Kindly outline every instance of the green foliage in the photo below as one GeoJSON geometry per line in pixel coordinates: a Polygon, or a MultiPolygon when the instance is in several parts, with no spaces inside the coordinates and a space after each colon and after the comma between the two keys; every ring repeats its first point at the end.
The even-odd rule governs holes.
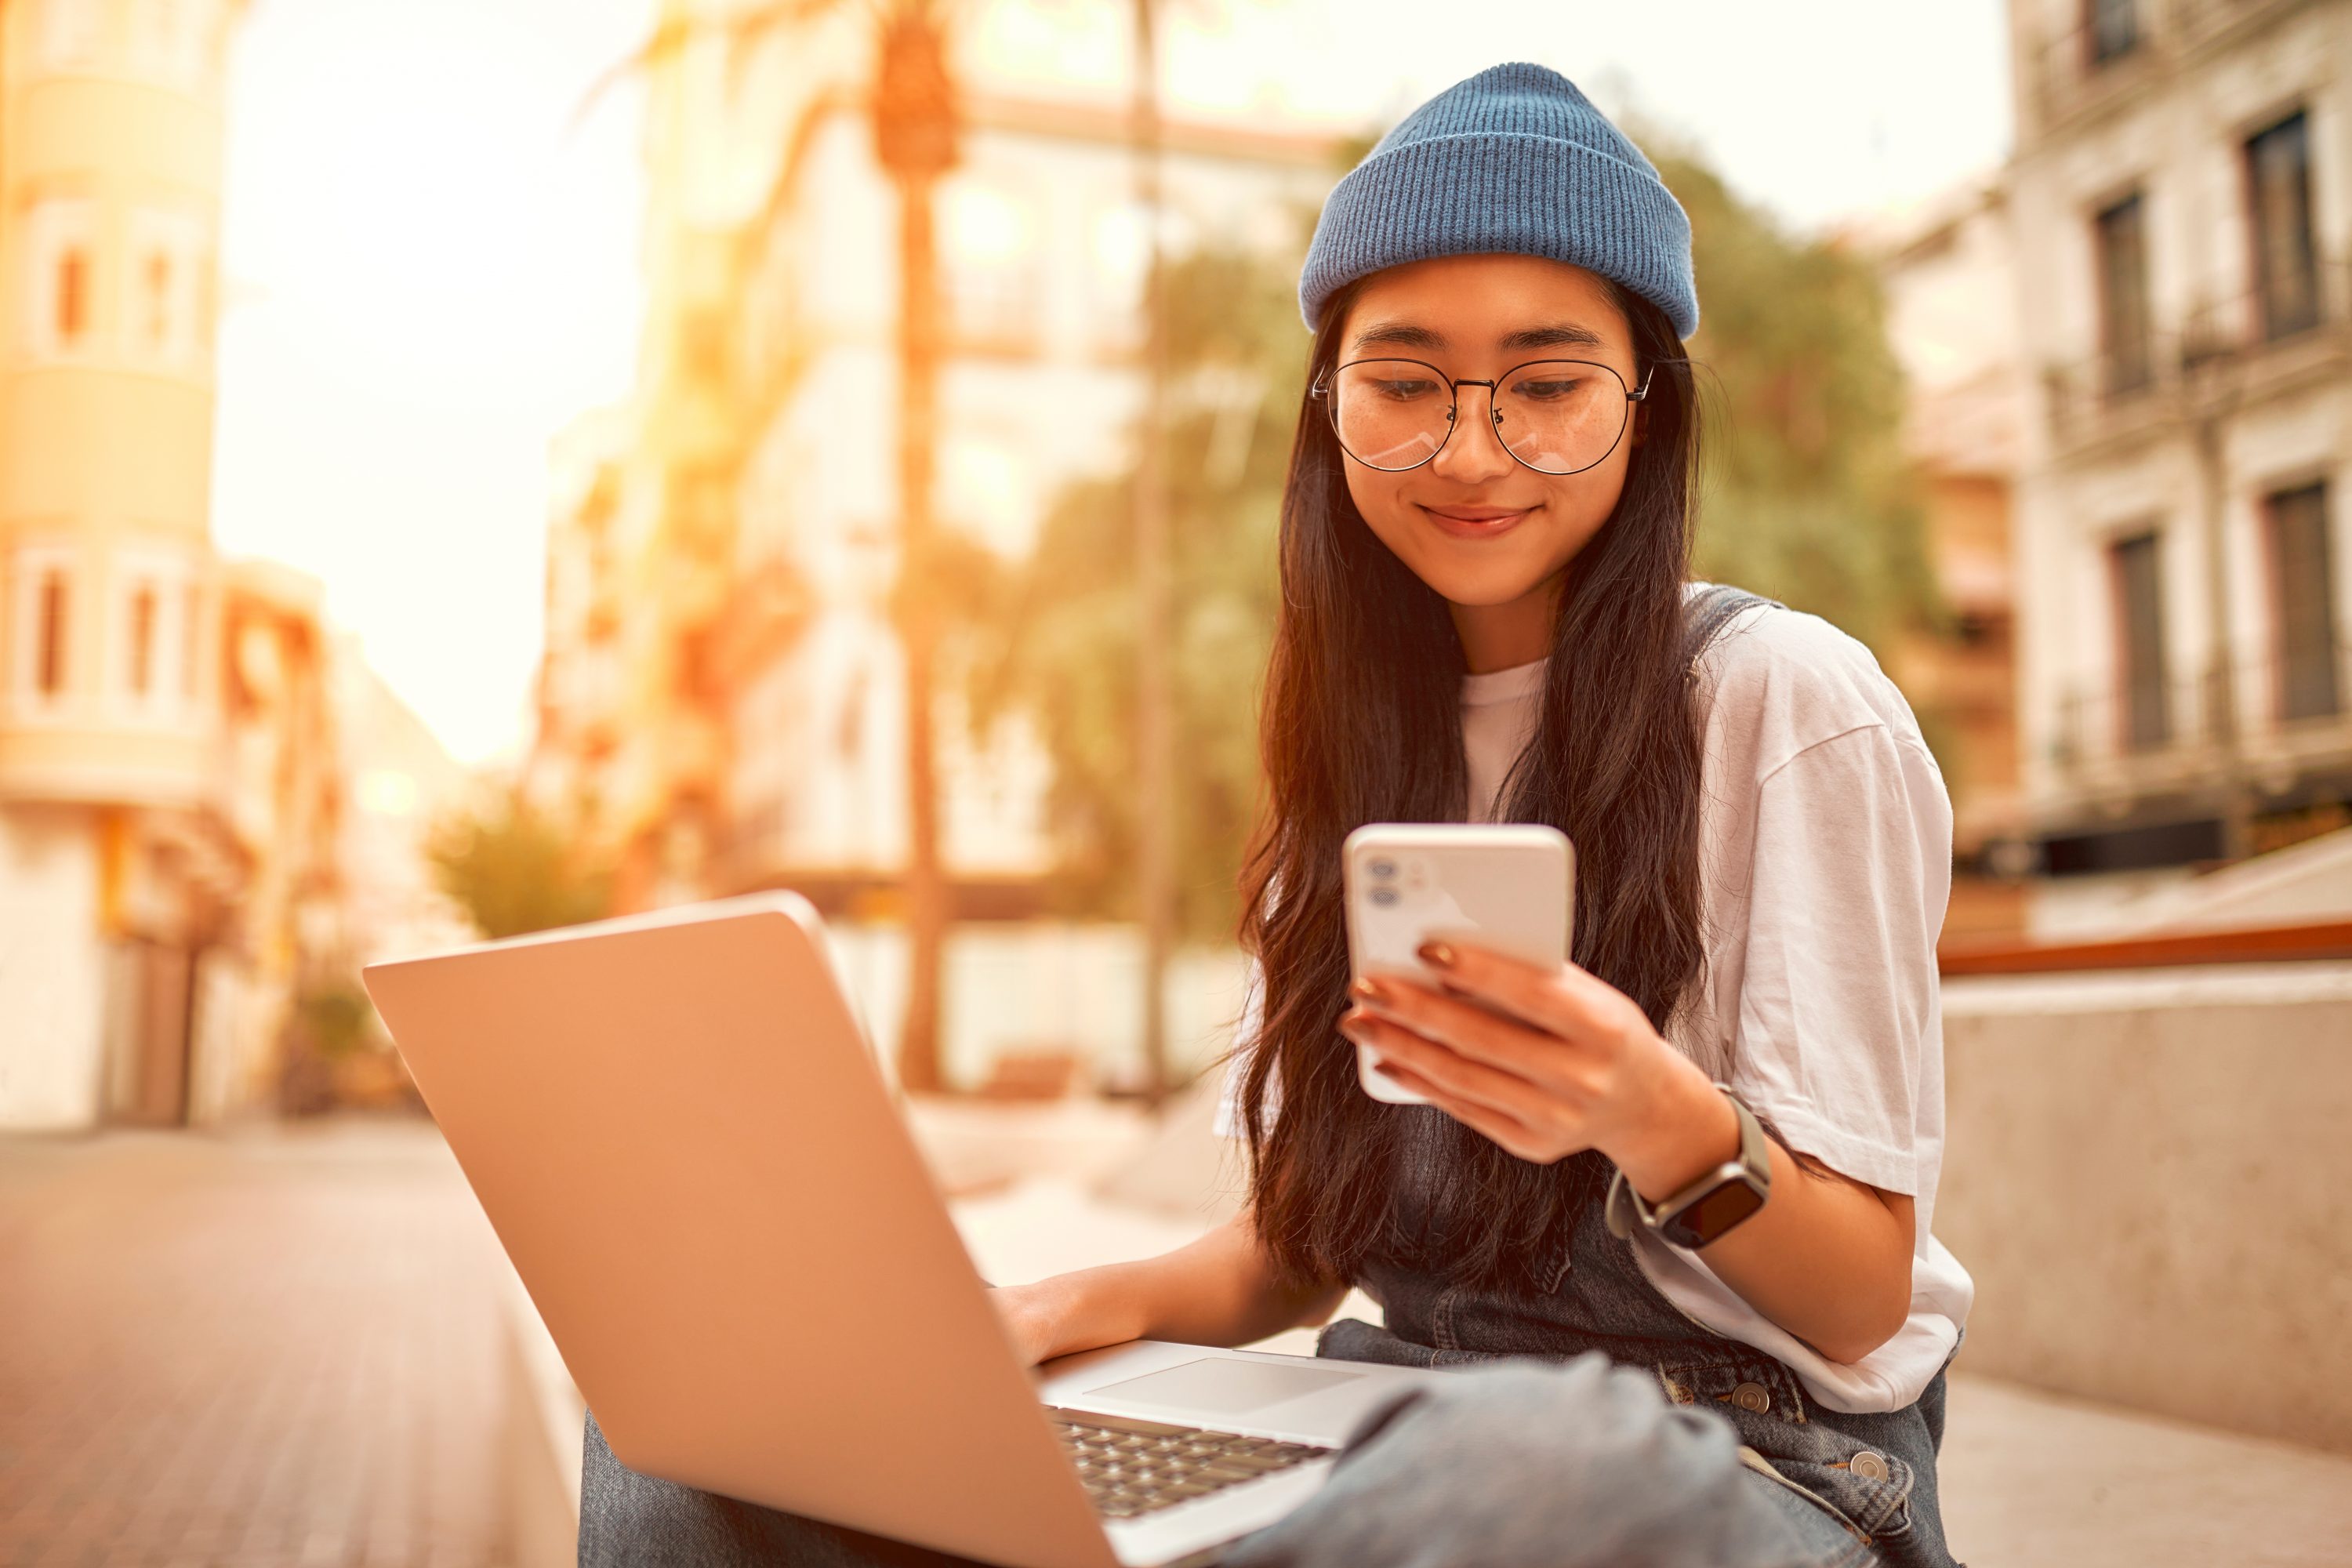
{"type": "Polygon", "coordinates": [[[1898,634],[1932,622],[1937,603],[1913,473],[1899,446],[1904,383],[1885,334],[1883,292],[1868,261],[1825,241],[1791,238],[1694,158],[1669,154],[1656,162],[1691,218],[1703,323],[1688,348],[1698,367],[1706,417],[1706,457],[1694,567],[1700,577],[1733,583],[1829,619],[1885,655],[1898,634]]]}
{"type": "Polygon", "coordinates": [[[425,852],[441,889],[464,910],[485,938],[498,939],[602,918],[610,908],[609,878],[599,868],[583,866],[567,836],[549,818],[510,795],[478,811],[461,811],[437,821],[428,835],[425,852]]]}
{"type": "MultiPolygon", "coordinates": [[[[1881,650],[1935,613],[1919,510],[1898,442],[1903,385],[1885,333],[1879,285],[1864,261],[1824,242],[1790,238],[1693,158],[1668,156],[1659,165],[1691,216],[1705,324],[1690,345],[1708,402],[1708,453],[1696,542],[1696,570],[1823,616],[1881,650]]],[[[1276,603],[1276,551],[1281,489],[1297,411],[1307,342],[1294,304],[1299,257],[1210,250],[1171,263],[1169,273],[1171,398],[1169,460],[1178,717],[1177,842],[1185,933],[1217,938],[1233,931],[1235,878],[1258,794],[1255,708],[1276,603]]],[[[973,630],[971,697],[976,724],[1017,709],[1038,725],[1055,765],[1050,806],[1060,854],[1055,892],[1072,914],[1131,915],[1137,834],[1135,584],[1130,483],[1121,476],[1073,486],[1051,510],[1032,559],[992,574],[974,562],[961,567],[957,610],[973,630]]]]}
{"type": "Polygon", "coordinates": [[[357,1053],[373,1043],[371,1035],[376,1015],[365,994],[349,984],[331,984],[306,989],[295,1001],[297,1026],[320,1055],[331,1060],[357,1053]]]}
{"type": "MultiPolygon", "coordinates": [[[[1230,936],[1236,913],[1233,892],[1257,795],[1255,704],[1276,609],[1275,562],[1281,489],[1302,390],[1307,335],[1296,311],[1293,260],[1211,250],[1171,264],[1167,279],[1171,378],[1167,458],[1177,736],[1176,850],[1183,933],[1208,940],[1230,936]]],[[[1136,824],[1137,663],[1132,489],[1128,475],[1073,486],[1048,513],[1034,556],[1007,574],[975,671],[973,715],[981,723],[1011,707],[1037,723],[1056,766],[1049,805],[1061,858],[1054,891],[1069,913],[1132,913],[1136,824]]]]}

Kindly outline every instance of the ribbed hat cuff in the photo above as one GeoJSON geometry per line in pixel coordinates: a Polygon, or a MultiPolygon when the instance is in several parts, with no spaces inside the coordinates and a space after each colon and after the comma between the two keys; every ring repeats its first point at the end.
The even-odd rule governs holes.
{"type": "Polygon", "coordinates": [[[1686,216],[1654,174],[1602,152],[1551,137],[1504,132],[1477,132],[1416,141],[1372,156],[1341,180],[1327,200],[1299,285],[1301,313],[1311,330],[1329,296],[1348,283],[1388,267],[1444,256],[1501,252],[1531,255],[1571,264],[1607,277],[1661,308],[1679,336],[1688,338],[1699,322],[1695,287],[1686,266],[1691,240],[1686,216]]]}

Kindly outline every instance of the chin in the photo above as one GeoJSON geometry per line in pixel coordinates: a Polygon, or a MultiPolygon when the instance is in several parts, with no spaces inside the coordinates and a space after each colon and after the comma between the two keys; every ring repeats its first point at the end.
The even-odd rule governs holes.
{"type": "Polygon", "coordinates": [[[1537,590],[1550,574],[1547,563],[1466,563],[1457,560],[1407,559],[1406,563],[1426,585],[1452,605],[1466,607],[1492,607],[1516,603],[1537,590]]]}

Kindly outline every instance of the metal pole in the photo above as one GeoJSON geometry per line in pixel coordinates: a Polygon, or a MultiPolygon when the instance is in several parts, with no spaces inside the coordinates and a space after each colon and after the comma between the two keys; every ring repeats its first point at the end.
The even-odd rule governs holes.
{"type": "Polygon", "coordinates": [[[900,1085],[911,1092],[935,1091],[941,1087],[942,958],[950,913],[947,881],[940,853],[933,702],[940,615],[933,506],[940,363],[943,337],[932,205],[937,182],[956,161],[956,110],[939,17],[929,0],[900,0],[886,19],[875,107],[877,154],[898,187],[900,226],[899,398],[898,451],[901,535],[895,609],[904,658],[908,847],[904,889],[909,948],[908,986],[898,1054],[900,1085]]]}
{"type": "Polygon", "coordinates": [[[1142,1037],[1147,1096],[1156,1108],[1169,1090],[1164,976],[1174,931],[1174,723],[1171,668],[1170,527],[1166,477],[1167,329],[1161,213],[1160,125],[1154,0],[1134,0],[1135,54],[1132,115],[1137,200],[1148,227],[1144,363],[1145,394],[1134,482],[1133,519],[1138,605],[1138,894],[1144,950],[1142,1037]]]}

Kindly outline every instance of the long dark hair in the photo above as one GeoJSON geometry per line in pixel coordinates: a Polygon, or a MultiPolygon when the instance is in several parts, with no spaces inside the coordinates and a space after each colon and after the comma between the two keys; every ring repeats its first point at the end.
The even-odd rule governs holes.
{"type": "MultiPolygon", "coordinates": [[[[1458,710],[1465,658],[1444,601],[1381,543],[1352,504],[1334,430],[1311,397],[1303,399],[1286,484],[1280,542],[1281,600],[1264,700],[1261,743],[1270,793],[1244,870],[1242,939],[1261,969],[1261,1020],[1240,1090],[1256,1229],[1277,1268],[1297,1279],[1351,1280],[1382,1243],[1406,1153],[1436,1166],[1422,1173],[1443,1245],[1422,1262],[1454,1282],[1543,1287],[1557,1276],[1569,1226],[1606,1173],[1595,1154],[1545,1166],[1521,1160],[1432,1109],[1386,1107],[1360,1091],[1353,1048],[1335,1032],[1349,978],[1340,888],[1341,840],[1364,822],[1461,820],[1468,789],[1458,710]]],[[[1697,837],[1700,756],[1686,670],[1684,605],[1699,440],[1697,407],[1683,345],[1655,305],[1612,286],[1652,388],[1618,505],[1567,572],[1535,739],[1504,784],[1501,817],[1559,826],[1577,847],[1573,960],[1630,995],[1664,1030],[1701,969],[1697,837]]],[[[1359,289],[1351,285],[1326,306],[1311,352],[1309,384],[1336,358],[1339,328],[1359,289]]]]}

